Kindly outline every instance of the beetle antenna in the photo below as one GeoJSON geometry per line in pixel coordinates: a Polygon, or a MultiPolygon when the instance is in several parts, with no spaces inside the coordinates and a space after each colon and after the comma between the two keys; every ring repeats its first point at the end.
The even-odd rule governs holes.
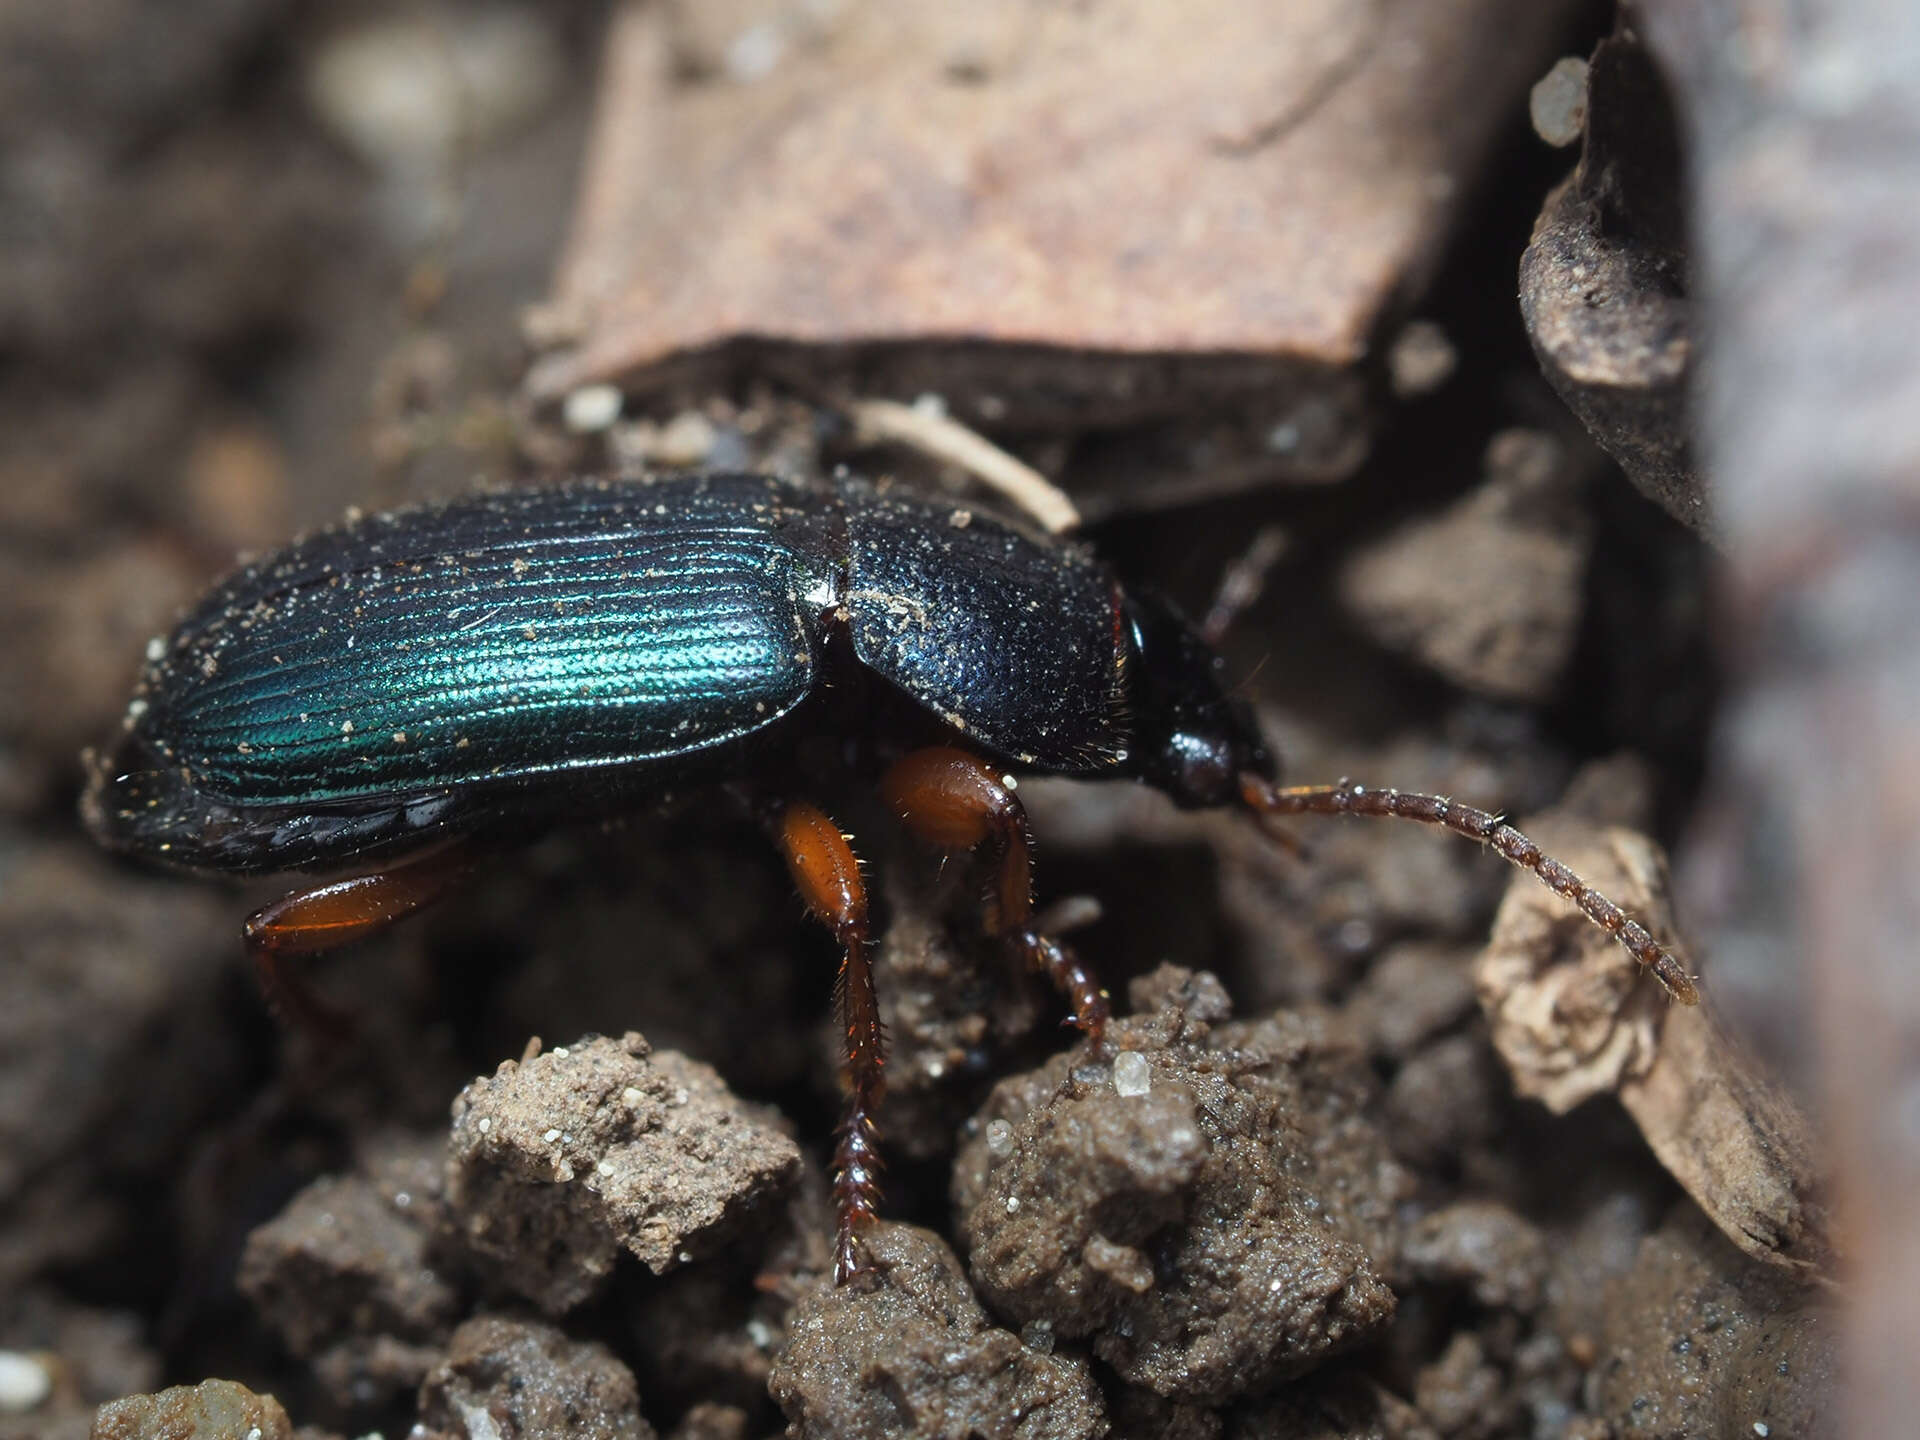
{"type": "Polygon", "coordinates": [[[1650,970],[1674,1000],[1688,1006],[1699,1003],[1696,982],[1679,961],[1615,903],[1593,888],[1500,816],[1435,795],[1391,789],[1373,789],[1345,780],[1326,786],[1277,787],[1259,775],[1243,773],[1240,784],[1242,802],[1260,818],[1289,814],[1356,815],[1399,818],[1440,826],[1488,847],[1517,867],[1530,871],[1548,888],[1577,905],[1590,921],[1618,941],[1640,965],[1650,970]]]}

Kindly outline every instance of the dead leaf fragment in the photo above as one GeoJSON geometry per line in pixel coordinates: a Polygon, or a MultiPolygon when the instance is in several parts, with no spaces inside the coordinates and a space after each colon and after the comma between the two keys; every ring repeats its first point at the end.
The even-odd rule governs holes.
{"type": "Polygon", "coordinates": [[[989,7],[849,3],[824,24],[796,7],[622,5],[615,13],[573,234],[537,328],[549,351],[529,374],[528,391],[543,404],[601,380],[643,396],[742,363],[819,388],[824,375],[863,376],[865,394],[942,393],[967,424],[1066,425],[1190,414],[1195,394],[1261,408],[1273,455],[1309,469],[1358,463],[1355,447],[1283,418],[1315,398],[1345,413],[1348,373],[1370,354],[1382,317],[1430,274],[1488,142],[1547,62],[1563,4],[1529,0],[1285,0],[1196,0],[1179,6],[1136,0],[1081,6],[1006,0],[989,7]]]}
{"type": "MultiPolygon", "coordinates": [[[[1829,1219],[1821,1194],[1823,1169],[1809,1125],[1793,1101],[1715,1020],[1710,983],[1698,1008],[1676,1007],[1621,947],[1587,921],[1574,906],[1525,875],[1515,875],[1475,971],[1480,1000],[1517,1090],[1561,1114],[1593,1096],[1615,1090],[1661,1163],[1736,1246],[1759,1260],[1796,1269],[1820,1267],[1832,1256],[1829,1219]]],[[[1544,847],[1668,943],[1673,932],[1664,853],[1638,831],[1551,817],[1523,827],[1544,847]]]]}

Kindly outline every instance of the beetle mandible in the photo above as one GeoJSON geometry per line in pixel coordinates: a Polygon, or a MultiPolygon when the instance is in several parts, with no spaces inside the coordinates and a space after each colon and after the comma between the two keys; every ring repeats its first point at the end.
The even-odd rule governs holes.
{"type": "Polygon", "coordinates": [[[355,518],[241,569],[209,593],[168,639],[155,640],[117,742],[90,761],[82,814],[96,839],[114,849],[201,873],[311,871],[345,876],[292,892],[248,918],[244,934],[271,998],[296,1009],[302,992],[282,963],[378,931],[457,885],[476,854],[549,826],[639,808],[694,783],[755,776],[774,799],[769,822],[806,905],[843,946],[839,989],[849,1093],[834,1152],[837,1280],[859,1268],[858,1230],[877,1208],[880,1164],[872,1118],[883,1088],[884,1039],[872,975],[866,889],[849,840],[818,805],[780,789],[795,743],[810,734],[863,735],[891,759],[879,781],[884,800],[918,838],[945,852],[989,851],[988,931],[1051,979],[1096,1044],[1108,1015],[1107,994],[1070,948],[1035,926],[1029,863],[1031,835],[1012,772],[1140,780],[1187,808],[1233,807],[1260,818],[1301,813],[1393,816],[1443,826],[1488,846],[1574,902],[1685,1004],[1697,998],[1687,970],[1642,927],[1494,814],[1439,797],[1349,784],[1283,787],[1247,705],[1226,691],[1223,662],[1166,603],[1125,589],[1088,551],[975,508],[928,501],[843,477],[811,487],[749,474],[638,481],[582,480],[355,518]]]}

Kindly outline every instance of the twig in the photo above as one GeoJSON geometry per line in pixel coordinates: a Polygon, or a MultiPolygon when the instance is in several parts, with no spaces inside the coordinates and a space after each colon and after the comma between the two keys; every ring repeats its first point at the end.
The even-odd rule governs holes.
{"type": "Polygon", "coordinates": [[[945,413],[938,405],[924,402],[911,405],[881,398],[849,401],[844,407],[865,442],[896,442],[963,469],[1019,506],[1049,533],[1058,534],[1078,527],[1082,520],[1071,499],[1036,470],[945,413]]]}

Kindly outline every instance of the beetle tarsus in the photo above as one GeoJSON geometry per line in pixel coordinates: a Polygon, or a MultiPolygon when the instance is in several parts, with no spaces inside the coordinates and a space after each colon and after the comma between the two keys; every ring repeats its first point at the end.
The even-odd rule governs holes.
{"type": "Polygon", "coordinates": [[[1684,966],[1614,902],[1581,879],[1498,814],[1427,793],[1365,787],[1344,779],[1335,785],[1279,787],[1251,772],[1241,776],[1241,796],[1246,807],[1261,817],[1300,813],[1400,818],[1440,826],[1484,845],[1517,867],[1531,872],[1547,887],[1575,904],[1592,923],[1616,940],[1643,967],[1650,970],[1673,1000],[1688,1006],[1698,1004],[1698,987],[1684,966]]]}
{"type": "Polygon", "coordinates": [[[1111,1017],[1110,997],[1091,970],[1070,947],[1045,934],[1029,929],[1012,938],[1011,944],[1048,978],[1069,1005],[1067,1023],[1083,1032],[1096,1051],[1103,1045],[1106,1024],[1111,1017]]]}
{"type": "Polygon", "coordinates": [[[857,1099],[848,1108],[835,1149],[833,1195],[836,1210],[835,1285],[844,1285],[869,1270],[860,1247],[860,1233],[875,1218],[880,1194],[880,1176],[883,1166],[871,1117],[857,1099]]]}

